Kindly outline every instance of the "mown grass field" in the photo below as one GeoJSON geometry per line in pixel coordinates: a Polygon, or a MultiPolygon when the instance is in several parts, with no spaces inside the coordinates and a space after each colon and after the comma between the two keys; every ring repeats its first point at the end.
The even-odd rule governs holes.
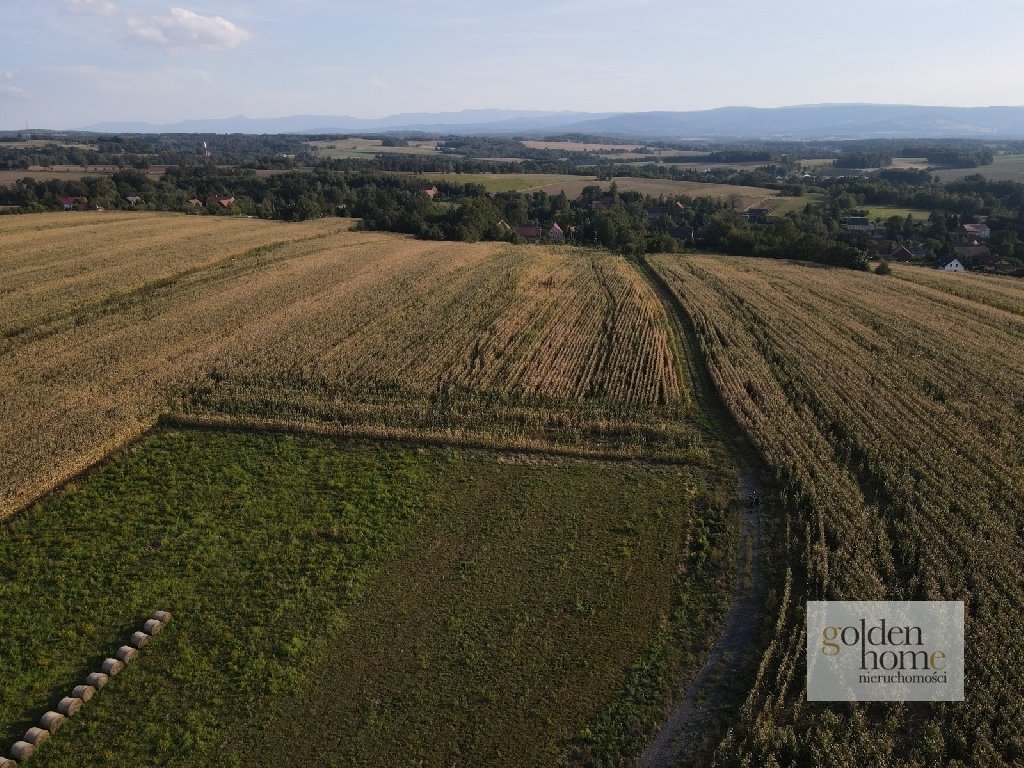
{"type": "Polygon", "coordinates": [[[788,489],[788,586],[776,635],[744,707],[750,715],[719,748],[721,764],[942,765],[1013,765],[1024,755],[1021,643],[1024,600],[1019,572],[1020,500],[1024,491],[1024,344],[1024,285],[1019,280],[971,275],[939,275],[936,271],[898,265],[889,277],[761,260],[660,256],[651,261],[689,314],[711,373],[732,413],[788,489]],[[807,704],[804,694],[804,600],[964,600],[966,605],[967,699],[963,705],[886,706],[807,704]]]}
{"type": "Polygon", "coordinates": [[[894,216],[904,219],[909,216],[919,221],[927,221],[932,212],[924,209],[918,209],[894,206],[880,206],[864,206],[863,209],[868,211],[868,219],[875,220],[880,218],[884,221],[894,216]]]}
{"type": "Polygon", "coordinates": [[[966,169],[948,169],[936,171],[934,175],[938,176],[942,181],[946,182],[959,180],[971,175],[979,174],[991,181],[1011,181],[1020,183],[1024,182],[1024,155],[996,155],[993,159],[993,163],[989,165],[966,169]]]}
{"type": "Polygon", "coordinates": [[[338,159],[370,159],[379,154],[404,154],[427,155],[439,154],[436,141],[410,141],[408,146],[399,147],[395,146],[383,146],[382,140],[353,137],[330,140],[321,140],[305,142],[318,157],[338,159]]]}
{"type": "Polygon", "coordinates": [[[5,747],[105,656],[157,605],[171,609],[176,619],[136,661],[38,752],[33,766],[232,765],[450,764],[452,760],[523,766],[551,763],[581,747],[577,737],[593,726],[587,746],[614,755],[620,741],[642,743],[667,702],[675,673],[694,667],[720,619],[726,588],[727,525],[712,476],[689,469],[406,448],[277,435],[168,430],[147,437],[84,479],[0,528],[0,660],[0,746],[5,747]],[[639,696],[628,687],[635,665],[652,665],[660,677],[639,696]]]}

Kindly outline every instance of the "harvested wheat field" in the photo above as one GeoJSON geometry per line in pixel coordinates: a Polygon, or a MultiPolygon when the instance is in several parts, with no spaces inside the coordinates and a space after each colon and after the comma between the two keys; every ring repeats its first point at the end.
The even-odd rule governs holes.
{"type": "Polygon", "coordinates": [[[1019,666],[1024,608],[1019,556],[1024,540],[1020,511],[1024,482],[1024,284],[1012,278],[944,274],[915,267],[896,267],[890,276],[748,259],[656,256],[651,262],[690,320],[718,391],[782,482],[787,536],[787,586],[775,635],[743,710],[751,714],[720,747],[721,764],[1017,765],[1024,754],[1024,677],[1019,666]],[[844,708],[804,700],[805,600],[964,600],[966,612],[966,691],[970,707],[939,703],[878,710],[865,702],[844,708]]]}
{"type": "Polygon", "coordinates": [[[511,444],[551,441],[640,454],[655,447],[696,459],[704,448],[682,418],[691,405],[663,307],[649,285],[624,261],[611,255],[568,250],[516,249],[505,244],[431,243],[390,235],[350,231],[342,220],[323,220],[301,225],[155,214],[57,214],[0,219],[0,432],[0,514],[8,514],[149,428],[160,413],[193,419],[304,423],[328,430],[365,429],[394,435],[408,430],[511,444]]]}

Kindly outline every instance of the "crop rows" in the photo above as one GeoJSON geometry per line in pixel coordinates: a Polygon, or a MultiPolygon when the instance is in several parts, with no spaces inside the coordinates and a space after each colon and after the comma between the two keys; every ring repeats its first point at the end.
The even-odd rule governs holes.
{"type": "Polygon", "coordinates": [[[373,429],[382,433],[489,434],[496,440],[595,442],[636,452],[668,449],[694,456],[702,449],[688,421],[690,400],[680,377],[663,307],[647,284],[622,260],[607,254],[489,245],[438,244],[387,235],[351,232],[343,220],[325,220],[299,225],[177,216],[71,214],[0,218],[0,518],[147,429],[161,412],[190,418],[300,423],[322,429],[373,429]]]}
{"type": "Polygon", "coordinates": [[[740,760],[845,764],[931,764],[959,760],[987,765],[1012,764],[1024,755],[1024,673],[1016,662],[1024,644],[1024,591],[1017,562],[1024,532],[1019,511],[1024,492],[1024,313],[1024,289],[1010,279],[968,280],[899,268],[901,279],[767,262],[700,257],[657,257],[653,263],[686,308],[712,375],[729,408],[779,475],[788,522],[791,567],[777,630],[744,709],[745,717],[720,749],[723,765],[740,760]],[[874,709],[869,705],[841,709],[804,702],[804,603],[808,599],[965,600],[967,617],[967,693],[970,704],[874,709]]]}

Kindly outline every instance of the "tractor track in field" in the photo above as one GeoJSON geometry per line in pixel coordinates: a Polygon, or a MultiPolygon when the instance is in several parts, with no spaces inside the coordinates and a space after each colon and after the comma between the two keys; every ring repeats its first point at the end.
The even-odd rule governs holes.
{"type": "Polygon", "coordinates": [[[702,737],[717,715],[731,684],[758,650],[758,637],[767,590],[763,564],[764,534],[760,503],[763,493],[761,477],[753,451],[717,393],[709,373],[698,357],[699,346],[684,309],[665,281],[642,257],[637,267],[663,303],[680,358],[685,364],[698,409],[705,415],[727,444],[738,476],[738,538],[734,562],[734,585],[725,625],[703,665],[636,763],[637,768],[670,768],[693,761],[694,751],[702,746],[702,737]],[[756,493],[757,502],[750,501],[756,493]]]}

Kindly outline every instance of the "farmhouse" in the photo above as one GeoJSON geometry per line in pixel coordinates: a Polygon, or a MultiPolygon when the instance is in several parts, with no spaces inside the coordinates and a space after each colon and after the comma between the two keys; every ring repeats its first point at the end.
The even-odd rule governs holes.
{"type": "Polygon", "coordinates": [[[876,227],[875,223],[866,217],[849,217],[844,220],[843,226],[847,231],[872,232],[876,227]]]}
{"type": "Polygon", "coordinates": [[[888,254],[888,259],[892,261],[903,262],[907,262],[911,261],[915,258],[908,247],[901,245],[888,254]]]}
{"type": "Polygon", "coordinates": [[[61,199],[63,210],[68,211],[76,209],[76,207],[83,210],[88,206],[88,198],[86,197],[63,196],[61,199]]]}
{"type": "Polygon", "coordinates": [[[771,207],[754,207],[747,209],[744,215],[750,223],[756,223],[760,224],[766,222],[772,211],[771,207]]]}
{"type": "Polygon", "coordinates": [[[963,224],[960,231],[966,236],[970,238],[985,239],[989,239],[991,235],[991,231],[987,224],[963,224]]]}
{"type": "Polygon", "coordinates": [[[201,200],[193,198],[187,201],[187,203],[195,207],[200,207],[204,204],[201,200]]]}
{"type": "Polygon", "coordinates": [[[958,258],[954,257],[940,257],[935,263],[935,268],[940,270],[954,272],[964,272],[965,270],[964,266],[958,258]]]}
{"type": "Polygon", "coordinates": [[[563,231],[556,221],[547,232],[548,239],[552,242],[561,243],[565,243],[565,236],[563,231]]]}
{"type": "Polygon", "coordinates": [[[536,240],[540,238],[541,234],[541,230],[539,226],[529,225],[517,225],[513,227],[513,231],[519,236],[525,239],[532,240],[536,240]]]}
{"type": "Polygon", "coordinates": [[[417,192],[424,194],[432,200],[440,193],[438,188],[434,185],[425,185],[418,188],[417,192]]]}
{"type": "Polygon", "coordinates": [[[227,208],[236,201],[233,196],[229,197],[224,197],[212,196],[207,199],[207,206],[213,207],[218,205],[223,208],[227,208]]]}

